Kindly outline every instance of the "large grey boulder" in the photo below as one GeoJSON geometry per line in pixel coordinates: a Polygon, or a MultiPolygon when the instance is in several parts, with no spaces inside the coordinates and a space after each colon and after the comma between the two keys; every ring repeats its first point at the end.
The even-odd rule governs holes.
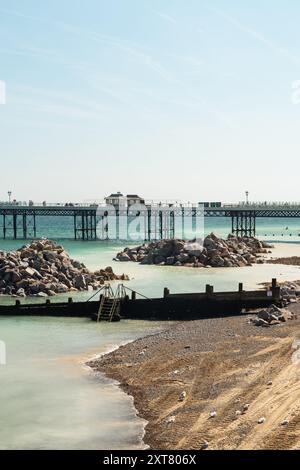
{"type": "Polygon", "coordinates": [[[86,289],[87,285],[85,278],[81,273],[80,275],[76,276],[74,280],[74,287],[77,289],[86,289]]]}

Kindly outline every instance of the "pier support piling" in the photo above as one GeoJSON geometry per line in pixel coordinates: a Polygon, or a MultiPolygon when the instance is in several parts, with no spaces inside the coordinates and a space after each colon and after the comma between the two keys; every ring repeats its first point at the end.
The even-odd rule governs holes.
{"type": "Polygon", "coordinates": [[[238,236],[242,236],[251,237],[255,236],[256,232],[256,216],[255,211],[236,211],[231,214],[232,222],[232,233],[238,236]]]}

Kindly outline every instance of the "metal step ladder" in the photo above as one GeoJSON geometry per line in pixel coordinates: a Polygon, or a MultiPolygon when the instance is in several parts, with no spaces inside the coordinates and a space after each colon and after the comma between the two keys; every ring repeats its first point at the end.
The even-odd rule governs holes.
{"type": "Polygon", "coordinates": [[[119,284],[117,288],[115,294],[110,285],[105,286],[104,289],[99,306],[97,317],[97,322],[102,321],[106,321],[111,322],[115,320],[119,319],[120,308],[121,304],[121,300],[125,297],[126,293],[125,289],[123,284],[119,284]]]}

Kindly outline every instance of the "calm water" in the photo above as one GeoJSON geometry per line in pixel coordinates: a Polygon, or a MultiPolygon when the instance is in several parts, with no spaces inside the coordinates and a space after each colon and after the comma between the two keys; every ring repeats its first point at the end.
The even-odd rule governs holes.
{"type": "Polygon", "coordinates": [[[158,331],[157,324],[146,322],[123,321],[119,324],[99,324],[83,319],[62,319],[42,318],[0,318],[0,339],[6,343],[7,351],[7,366],[0,366],[0,449],[117,449],[142,448],[143,421],[136,417],[131,399],[101,374],[96,376],[84,365],[84,361],[98,354],[112,349],[120,344],[145,334],[158,331]]]}
{"type": "MultiPolygon", "coordinates": [[[[38,448],[123,449],[140,447],[144,423],[136,417],[130,398],[101,375],[95,377],[84,365],[85,360],[111,349],[122,343],[159,329],[163,325],[159,323],[125,321],[115,324],[98,324],[82,319],[26,318],[0,318],[0,340],[5,341],[7,349],[7,366],[0,366],[0,449],[23,449],[38,448]]],[[[274,277],[285,279],[300,279],[299,268],[291,266],[267,265],[229,269],[205,269],[141,266],[135,263],[123,264],[111,260],[124,244],[108,242],[85,242],[60,240],[73,258],[83,261],[91,270],[111,265],[116,273],[127,272],[131,278],[127,285],[147,295],[161,296],[165,285],[173,292],[202,291],[207,283],[213,284],[216,289],[237,289],[238,282],[244,282],[245,288],[252,288],[259,283],[274,277]]],[[[259,229],[260,235],[269,239],[298,241],[298,225],[296,220],[265,219],[259,229]]],[[[214,231],[223,237],[230,231],[229,221],[220,219],[207,219],[205,232],[214,231]]],[[[58,239],[64,236],[65,227],[57,227],[51,223],[51,234],[46,225],[39,235],[58,239]]],[[[24,242],[0,239],[0,249],[11,250],[18,248],[24,242]]],[[[91,293],[80,293],[74,296],[85,300],[91,293]]],[[[9,303],[14,300],[2,297],[0,303],[9,303]]],[[[299,251],[300,244],[290,245],[299,251]]],[[[57,301],[67,296],[56,296],[57,301]]]]}

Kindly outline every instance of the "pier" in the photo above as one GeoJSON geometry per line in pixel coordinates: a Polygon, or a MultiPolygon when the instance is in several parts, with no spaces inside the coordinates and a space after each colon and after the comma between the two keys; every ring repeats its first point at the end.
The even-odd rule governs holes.
{"type": "Polygon", "coordinates": [[[51,302],[49,298],[43,303],[30,304],[26,303],[22,304],[18,298],[13,306],[0,305],[0,316],[35,316],[78,317],[89,318],[95,321],[117,321],[121,319],[146,320],[190,320],[230,315],[240,315],[248,309],[264,308],[274,304],[279,304],[281,299],[281,290],[274,278],[269,290],[244,291],[243,286],[240,282],[236,291],[215,292],[213,286],[207,284],[205,292],[195,293],[171,293],[168,288],[164,288],[163,296],[159,298],[149,298],[122,285],[118,286],[114,293],[109,285],[101,288],[101,294],[99,300],[91,300],[96,297],[95,293],[89,301],[76,302],[71,298],[66,302],[51,302]]]}
{"type": "Polygon", "coordinates": [[[59,217],[68,221],[70,225],[70,238],[77,240],[129,240],[129,226],[135,219],[139,221],[141,238],[147,241],[175,237],[176,227],[180,226],[183,234],[187,220],[190,226],[194,228],[202,217],[221,217],[230,218],[232,233],[241,236],[256,236],[257,218],[300,218],[300,203],[258,203],[220,204],[216,207],[208,203],[203,205],[199,203],[195,204],[174,202],[156,203],[146,200],[142,206],[132,205],[126,207],[108,205],[104,202],[91,204],[71,203],[35,203],[31,204],[19,203],[0,203],[0,239],[32,239],[38,237],[38,218],[43,217],[59,217]]]}

